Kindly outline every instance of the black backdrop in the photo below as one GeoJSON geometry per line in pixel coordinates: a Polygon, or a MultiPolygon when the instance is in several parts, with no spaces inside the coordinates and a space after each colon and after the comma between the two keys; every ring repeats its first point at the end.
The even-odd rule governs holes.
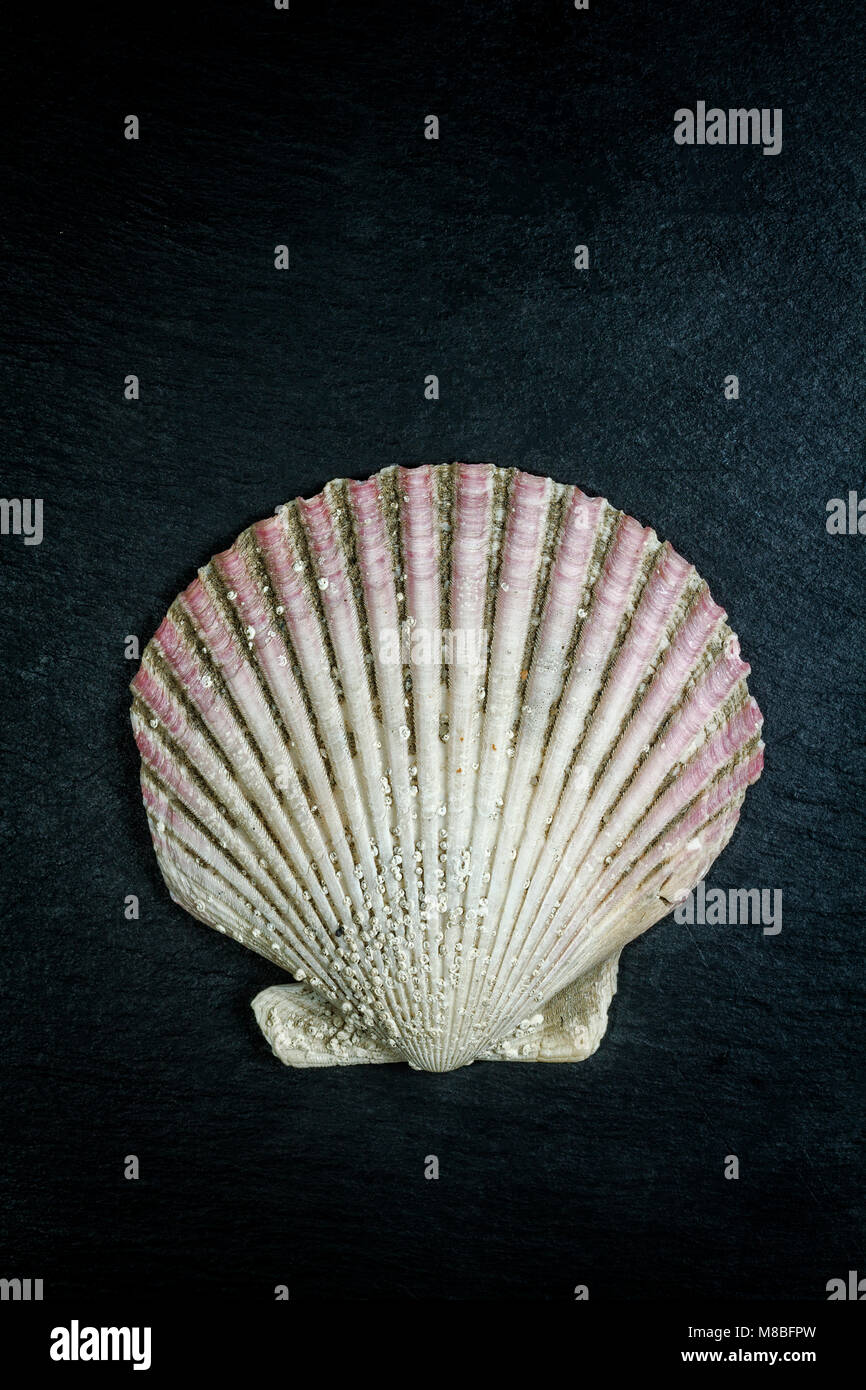
{"type": "Polygon", "coordinates": [[[570,1298],[579,1283],[595,1298],[824,1298],[827,1280],[864,1266],[856,1128],[861,1121],[863,537],[826,533],[826,500],[865,487],[863,461],[863,14],[851,4],[635,3],[370,4],[293,0],[287,13],[264,1],[194,7],[183,31],[148,4],[8,18],[2,493],[44,499],[43,544],[0,537],[4,840],[2,1274],[42,1277],[50,1291],[270,1298],[279,1282],[300,1298],[570,1298]],[[767,768],[710,883],[783,890],[784,929],[660,925],[625,951],[608,1034],[594,1058],[580,1066],[484,1065],[437,1077],[394,1066],[292,1073],[270,1056],[248,1004],[278,972],[175,908],[158,874],[138,794],[123,641],[147,637],[197,566],[283,500],[393,463],[487,459],[577,483],[655,526],[699,567],[739,633],[766,720],[767,768]],[[697,102],[784,109],[783,149],[676,147],[672,112],[697,102]],[[141,377],[141,401],[122,399],[126,374],[141,377]],[[275,244],[290,246],[290,271],[273,269],[275,244]],[[575,244],[590,246],[590,270],[572,268],[575,244]],[[422,138],[425,115],[440,117],[439,142],[422,138]],[[124,920],[125,895],[140,896],[140,921],[124,920]],[[423,1179],[425,1155],[439,1156],[440,1181],[423,1179]],[[723,399],[726,374],[739,375],[740,400],[723,399]],[[122,138],[129,113],[140,118],[139,142],[122,138]],[[127,1154],[139,1156],[140,1180],[123,1179],[127,1154]],[[440,400],[424,399],[427,374],[440,377],[440,400]],[[729,1154],[740,1159],[739,1181],[722,1177],[729,1154]]]}

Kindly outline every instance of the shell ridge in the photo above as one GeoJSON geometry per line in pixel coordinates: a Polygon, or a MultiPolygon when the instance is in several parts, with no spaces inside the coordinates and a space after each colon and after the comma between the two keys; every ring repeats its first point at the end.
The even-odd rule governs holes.
{"type": "MultiPolygon", "coordinates": [[[[191,707],[199,718],[222,756],[261,814],[273,817],[273,827],[283,848],[298,853],[298,843],[294,828],[288,818],[267,777],[267,759],[253,737],[244,733],[230,689],[223,693],[204,683],[198,653],[185,644],[176,626],[163,624],[154,641],[178,690],[182,690],[188,718],[191,707]]],[[[211,653],[222,675],[221,652],[211,653]]]]}
{"type": "MultiPolygon", "coordinates": [[[[379,936],[366,933],[376,901],[370,893],[367,904],[356,866],[381,901],[381,887],[373,862],[364,799],[350,752],[348,727],[332,684],[332,669],[340,670],[340,655],[331,613],[333,608],[332,581],[336,590],[346,587],[345,569],[334,522],[334,511],[340,509],[342,498],[333,488],[327,496],[315,500],[304,509],[283,508],[275,520],[255,528],[286,617],[287,632],[310,691],[309,711],[296,704],[287,712],[291,733],[300,742],[313,743],[318,781],[312,788],[328,825],[338,827],[334,840],[346,885],[335,899],[342,906],[336,957],[323,962],[332,975],[344,975],[348,981],[360,980],[355,967],[362,957],[358,946],[378,943],[370,954],[375,978],[388,979],[389,987],[383,991],[385,1022],[392,1027],[400,989],[394,986],[395,971],[384,969],[379,936]],[[344,822],[355,825],[354,851],[344,830],[344,822]],[[333,787],[325,769],[324,754],[329,758],[333,787]],[[316,584],[302,576],[319,572],[316,584]]],[[[369,1009],[370,981],[364,981],[364,1005],[369,1009]]]]}
{"type": "MultiPolygon", "coordinates": [[[[542,808],[555,805],[553,825],[561,815],[560,809],[567,800],[567,775],[574,753],[584,738],[597,700],[617,631],[621,628],[623,608],[637,581],[649,534],[645,528],[620,514],[614,522],[590,601],[594,621],[583,626],[543,760],[536,796],[542,808]]],[[[529,943],[516,953],[509,968],[505,966],[505,956],[522,924],[524,914],[518,909],[516,919],[503,925],[496,955],[496,975],[502,967],[507,981],[529,952],[529,943]]],[[[550,871],[551,837],[547,836],[539,843],[536,860],[529,877],[550,871]]]]}
{"type": "Polygon", "coordinates": [[[354,484],[349,487],[350,506],[354,517],[366,618],[370,636],[373,678],[380,705],[384,776],[388,781],[388,797],[394,805],[393,850],[391,860],[382,867],[392,904],[392,913],[401,955],[407,957],[396,973],[403,1010],[402,1025],[414,1044],[421,1027],[412,1018],[411,1002],[418,991],[411,979],[411,957],[418,923],[419,903],[415,876],[404,872],[416,849],[412,817],[408,751],[412,736],[411,709],[407,710],[401,663],[384,660],[388,646],[400,629],[396,580],[403,567],[399,546],[399,503],[394,469],[367,484],[354,484]]]}
{"type": "MultiPolygon", "coordinates": [[[[488,860],[495,862],[497,845],[507,828],[499,812],[505,802],[511,770],[507,753],[514,738],[521,696],[519,674],[524,660],[536,598],[538,560],[546,532],[552,492],[550,481],[516,471],[512,478],[501,545],[501,561],[497,577],[490,662],[486,678],[487,697],[484,710],[479,788],[469,837],[474,861],[466,896],[477,891],[481,874],[490,871],[490,892],[496,890],[488,860]]],[[[475,996],[474,978],[479,951],[478,939],[488,927],[472,935],[467,961],[461,961],[460,971],[468,974],[462,1027],[458,1026],[458,1046],[466,1046],[473,1030],[472,1018],[475,996]]],[[[487,892],[484,919],[498,926],[487,892]]],[[[489,966],[482,961],[482,984],[489,966]]]]}
{"type": "MultiPolygon", "coordinates": [[[[447,726],[440,735],[447,741],[446,780],[447,833],[446,872],[441,902],[447,911],[447,883],[460,883],[466,920],[473,935],[472,950],[483,949],[485,905],[481,886],[485,870],[482,856],[472,842],[472,824],[482,762],[481,749],[489,671],[489,642],[480,645],[478,665],[456,665],[450,674],[447,693],[447,726]],[[460,845],[468,846],[468,865],[457,853],[460,845]],[[474,887],[473,872],[479,883],[474,887]]],[[[456,632],[490,633],[490,591],[497,583],[502,548],[496,541],[497,485],[501,491],[507,482],[488,468],[475,469],[462,463],[454,468],[452,495],[452,573],[449,609],[450,627],[456,632]]],[[[453,998],[450,1011],[444,1019],[439,1061],[444,1057],[448,1027],[454,1030],[460,1021],[453,998]]],[[[441,930],[440,953],[447,958],[448,936],[441,930]]]]}
{"type": "MultiPolygon", "coordinates": [[[[569,846],[589,805],[601,758],[616,746],[630,717],[627,692],[642,678],[658,649],[683,589],[690,567],[668,547],[661,546],[650,552],[648,568],[637,572],[631,595],[634,605],[629,623],[623,633],[612,664],[608,662],[589,721],[574,745],[566,768],[558,801],[551,813],[551,830],[545,837],[535,861],[530,863],[526,843],[521,851],[504,912],[513,914],[512,932],[517,934],[528,918],[537,913],[537,924],[543,923],[551,901],[561,892],[557,882],[564,851],[553,847],[555,842],[569,846]],[[515,890],[525,896],[515,905],[515,890]]],[[[527,937],[526,952],[532,954],[533,938],[527,937]]],[[[506,989],[514,974],[513,968],[506,989]]]]}
{"type": "MultiPolygon", "coordinates": [[[[173,707],[170,693],[153,670],[147,667],[154,657],[145,653],[146,659],[137,678],[137,694],[147,703],[158,724],[162,718],[170,736],[179,726],[182,730],[185,713],[186,721],[185,732],[189,733],[205,766],[223,763],[227,773],[236,777],[241,788],[248,790],[247,827],[262,815],[267,823],[267,810],[274,811],[273,831],[280,836],[279,845],[302,874],[305,858],[292,826],[283,813],[257,759],[253,757],[251,748],[247,745],[248,759],[241,758],[238,743],[227,732],[225,713],[215,727],[193,697],[187,695],[173,707]],[[193,725],[188,722],[191,710],[195,715],[197,723],[193,725]],[[203,738],[203,727],[209,736],[203,738]],[[217,729],[222,731],[222,739],[218,736],[217,729]],[[182,703],[184,715],[178,708],[182,703]]],[[[234,805],[243,804],[242,798],[234,805]]],[[[203,765],[196,760],[196,767],[203,765]]]]}
{"type": "MultiPolygon", "coordinates": [[[[622,902],[615,897],[618,888],[642,868],[645,877],[636,881],[635,889],[646,897],[648,880],[666,868],[665,854],[672,849],[681,854],[683,846],[697,835],[702,835],[720,813],[714,804],[734,794],[734,782],[743,787],[755,779],[753,759],[760,729],[760,715],[751,711],[735,734],[738,740],[736,747],[729,748],[725,730],[720,730],[716,747],[705,746],[695,757],[681,780],[671,785],[662,797],[653,802],[620,849],[609,843],[611,862],[605,873],[603,859],[595,885],[585,883],[577,872],[550,928],[558,926],[563,933],[581,903],[586,914],[585,933],[590,934],[595,916],[602,911],[607,914],[624,911],[622,902]],[[740,767],[745,767],[745,782],[736,775],[740,767]],[[631,863],[621,860],[627,847],[631,863]]],[[[670,911],[670,903],[662,903],[656,920],[670,911]]],[[[689,875],[697,881],[704,875],[700,868],[689,875]]],[[[538,949],[546,954],[551,948],[545,940],[538,949]]],[[[710,859],[711,863],[722,846],[718,846],[710,859]]]]}
{"type": "MultiPolygon", "coordinates": [[[[644,788],[637,810],[631,810],[631,828],[627,830],[622,811],[619,818],[606,823],[602,840],[590,841],[594,822],[588,822],[582,845],[586,851],[592,842],[597,845],[599,857],[596,861],[587,861],[585,856],[578,858],[570,841],[564,857],[566,866],[563,875],[571,880],[565,904],[558,908],[558,922],[562,922],[573,908],[574,901],[579,897],[586,901],[593,882],[586,877],[594,868],[601,869],[604,858],[603,850],[608,849],[615,855],[621,843],[629,843],[637,828],[641,827],[642,819],[658,794],[658,782],[654,780],[654,771],[651,761],[652,753],[636,775],[635,782],[641,782],[644,788]],[[574,857],[568,858],[570,850],[574,857]],[[623,836],[621,842],[616,837],[623,836]]],[[[700,693],[693,692],[690,699],[695,724],[698,718],[693,713],[701,710],[700,693]]],[[[736,676],[737,668],[732,671],[729,662],[726,668],[728,680],[736,676]]],[[[684,781],[675,782],[672,790],[683,792],[684,781]]],[[[687,724],[679,731],[681,737],[685,738],[688,728],[687,724]]],[[[729,658],[723,657],[720,662],[724,667],[729,658]]],[[[709,674],[705,679],[706,684],[710,679],[709,674]]]]}
{"type": "MultiPolygon", "coordinates": [[[[544,729],[548,726],[550,709],[562,689],[561,670],[550,649],[560,641],[564,650],[575,619],[568,610],[577,575],[582,585],[588,563],[589,546],[583,536],[586,501],[577,489],[560,487],[550,491],[544,527],[540,531],[542,547],[552,546],[551,562],[538,573],[533,600],[533,614],[538,615],[530,653],[525,649],[518,676],[513,748],[505,750],[508,757],[513,752],[504,794],[515,807],[516,822],[510,833],[524,849],[534,812],[531,768],[542,762],[544,729]]],[[[513,846],[507,845],[500,826],[493,848],[493,860],[488,871],[492,887],[505,879],[513,846]]],[[[492,954],[479,971],[473,960],[467,1009],[471,1016],[479,995],[488,985],[492,954]]],[[[486,915],[505,931],[509,919],[498,898],[488,895],[486,915]]]]}
{"type": "Polygon", "coordinates": [[[411,797],[417,807],[412,814],[420,819],[420,830],[409,869],[418,884],[419,964],[427,971],[429,1008],[426,1015],[437,1060],[441,1027],[439,1016],[444,988],[437,939],[439,932],[438,893],[430,903],[430,884],[436,884],[440,843],[440,804],[445,793],[443,748],[439,738],[441,686],[443,677],[442,654],[434,638],[442,613],[441,572],[437,527],[438,515],[437,481],[428,467],[414,470],[399,469],[401,545],[405,574],[406,628],[410,641],[425,636],[423,660],[413,663],[411,648],[405,655],[408,661],[406,682],[411,688],[415,759],[409,770],[411,797]]]}

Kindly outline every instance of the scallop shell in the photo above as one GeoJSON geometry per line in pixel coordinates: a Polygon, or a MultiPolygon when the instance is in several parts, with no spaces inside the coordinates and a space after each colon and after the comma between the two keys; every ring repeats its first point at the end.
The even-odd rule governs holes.
{"type": "Polygon", "coordinates": [[[367,482],[333,481],[313,501],[296,500],[247,530],[177,598],[147,648],[134,682],[132,720],[142,759],[141,784],[156,853],[172,898],[194,916],[266,957],[297,982],[266,988],[254,1001],[255,1016],[279,1059],[296,1066],[405,1061],[418,1070],[447,1071],[479,1059],[580,1060],[595,1050],[605,1029],[621,947],[666,915],[703,877],[734,831],[746,788],[762,771],[761,713],[748,691],[738,643],[695,569],[645,525],[571,486],[489,464],[388,468],[367,482]]]}

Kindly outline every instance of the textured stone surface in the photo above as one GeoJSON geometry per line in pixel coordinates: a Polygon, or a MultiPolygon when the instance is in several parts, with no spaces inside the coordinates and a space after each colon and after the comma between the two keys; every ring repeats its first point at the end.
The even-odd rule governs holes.
{"type": "Polygon", "coordinates": [[[375,10],[351,4],[208,13],[182,41],[147,10],[111,8],[100,25],[35,11],[38,37],[18,47],[7,86],[15,114],[13,168],[6,180],[3,495],[45,497],[45,541],[37,548],[0,540],[4,838],[2,1273],[31,1272],[53,1288],[270,1298],[278,1281],[299,1297],[567,1297],[583,1282],[595,1298],[700,1295],[823,1297],[826,1279],[862,1265],[860,1127],[862,1058],[863,538],[826,535],[825,500],[862,484],[862,11],[792,3],[603,7],[581,14],[567,5],[375,10]],[[136,792],[138,758],[129,736],[125,633],[146,640],[195,565],[290,495],[310,495],[336,474],[364,477],[388,459],[494,458],[578,484],[658,526],[696,565],[735,618],[766,724],[767,766],[712,882],[784,889],[784,930],[661,925],[624,953],[605,1044],[581,1067],[481,1065],[440,1077],[388,1066],[293,1073],[276,1065],[248,1006],[273,967],[194,923],[167,901],[136,792]],[[717,99],[785,108],[784,151],[676,149],[670,135],[677,106],[717,99]],[[148,138],[131,147],[119,137],[125,113],[138,110],[148,138]],[[592,271],[578,277],[569,253],[582,240],[593,247],[592,271]],[[273,271],[273,244],[291,243],[292,271],[273,271]],[[123,403],[125,373],[141,373],[142,401],[123,403]],[[441,114],[440,142],[422,140],[426,112],[441,114]],[[723,401],[722,377],[739,373],[741,401],[723,401]],[[142,1158],[138,1183],[121,1179],[126,1153],[142,1158]],[[423,376],[440,374],[441,400],[424,401],[423,376]],[[123,920],[127,893],[141,896],[141,922],[123,920]],[[439,1155],[440,1181],[423,1181],[424,1156],[439,1155]],[[740,1181],[722,1179],[727,1153],[740,1155],[740,1181]]]}

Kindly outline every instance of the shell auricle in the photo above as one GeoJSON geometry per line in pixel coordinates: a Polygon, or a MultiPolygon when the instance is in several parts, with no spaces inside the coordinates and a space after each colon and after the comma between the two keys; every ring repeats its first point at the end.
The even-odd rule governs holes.
{"type": "Polygon", "coordinates": [[[734,831],[746,789],[762,769],[761,713],[749,694],[737,640],[696,570],[648,527],[573,486],[492,465],[459,464],[386,469],[366,482],[334,480],[315,499],[293,501],[243,533],[178,596],[147,647],[133,685],[132,721],[142,761],[141,784],[153,842],[170,895],[193,916],[253,949],[294,979],[260,992],[252,1008],[277,1057],[294,1067],[405,1061],[416,1070],[447,1071],[478,1060],[577,1061],[593,1053],[604,1032],[622,947],[667,914],[704,876],[734,831]]]}

